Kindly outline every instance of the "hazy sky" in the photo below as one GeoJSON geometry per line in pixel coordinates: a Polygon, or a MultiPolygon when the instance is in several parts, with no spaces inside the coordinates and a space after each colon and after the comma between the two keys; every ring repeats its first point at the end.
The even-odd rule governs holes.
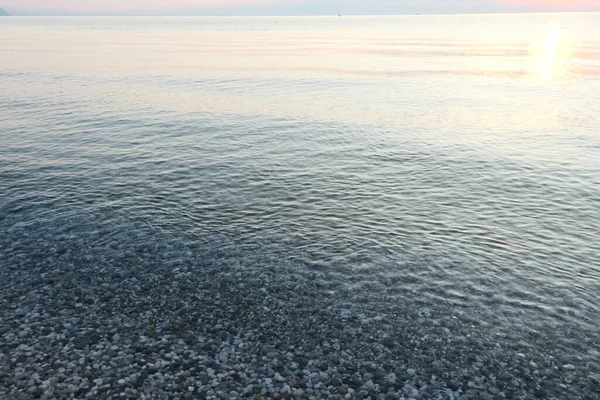
{"type": "Polygon", "coordinates": [[[500,12],[505,11],[600,11],[600,0],[0,0],[0,6],[14,14],[87,14],[162,15],[317,15],[322,14],[326,15],[339,13],[348,14],[390,14],[419,12],[426,13],[500,12]]]}

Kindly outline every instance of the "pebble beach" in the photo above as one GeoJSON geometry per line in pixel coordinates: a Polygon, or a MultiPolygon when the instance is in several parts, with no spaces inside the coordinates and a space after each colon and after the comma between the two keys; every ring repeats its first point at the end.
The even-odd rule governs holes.
{"type": "Polygon", "coordinates": [[[600,400],[600,116],[597,105],[600,70],[599,13],[542,14],[342,16],[329,17],[5,17],[0,28],[0,400],[195,399],[600,400]]]}
{"type": "Polygon", "coordinates": [[[247,258],[244,266],[239,260],[205,252],[200,244],[183,239],[159,241],[133,244],[109,242],[106,246],[93,246],[103,232],[50,235],[40,242],[28,240],[30,227],[16,222],[0,236],[0,307],[0,398],[13,399],[248,399],[596,399],[600,392],[600,352],[578,353],[577,343],[597,339],[597,332],[573,329],[534,336],[525,329],[512,335],[500,333],[483,309],[448,309],[420,301],[417,293],[403,293],[398,302],[398,289],[381,277],[374,276],[360,290],[352,289],[334,276],[317,271],[300,272],[289,261],[264,259],[257,255],[247,258]],[[562,346],[560,351],[547,347],[547,342],[562,346]]]}

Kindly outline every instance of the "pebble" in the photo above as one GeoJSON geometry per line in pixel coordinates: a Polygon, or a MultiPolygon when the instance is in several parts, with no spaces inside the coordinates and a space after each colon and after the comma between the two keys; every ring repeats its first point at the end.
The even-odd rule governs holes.
{"type": "Polygon", "coordinates": [[[284,382],[285,380],[285,378],[281,375],[279,373],[275,373],[274,378],[277,382],[284,382]]]}
{"type": "MultiPolygon", "coordinates": [[[[463,399],[558,398],[589,398],[589,390],[600,385],[597,350],[585,350],[586,343],[600,343],[593,330],[558,324],[549,336],[542,329],[536,335],[514,338],[495,328],[484,307],[445,309],[424,297],[405,293],[394,298],[387,278],[371,273],[367,284],[331,267],[304,269],[292,260],[270,260],[259,252],[246,260],[210,250],[201,244],[189,248],[185,238],[146,238],[138,251],[117,224],[79,233],[81,242],[74,247],[62,238],[66,250],[59,256],[53,254],[59,240],[48,234],[28,250],[46,251],[34,259],[15,255],[27,251],[5,251],[13,248],[0,222],[0,320],[7,322],[0,325],[0,399],[39,397],[51,399],[141,398],[224,399],[231,398],[300,399],[463,399]],[[568,329],[571,345],[560,342],[547,340],[551,335],[564,336],[568,329]],[[466,318],[454,317],[459,312],[466,314],[466,318]]],[[[152,229],[142,225],[134,233],[141,239],[152,229]]]]}
{"type": "Polygon", "coordinates": [[[388,384],[392,384],[392,385],[396,383],[397,379],[397,377],[395,373],[391,373],[387,375],[386,375],[384,379],[388,384]]]}

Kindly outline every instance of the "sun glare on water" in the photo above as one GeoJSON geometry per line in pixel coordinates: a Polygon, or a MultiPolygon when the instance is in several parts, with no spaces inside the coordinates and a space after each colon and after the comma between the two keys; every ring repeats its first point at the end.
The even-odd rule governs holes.
{"type": "Polygon", "coordinates": [[[557,24],[553,24],[544,47],[541,57],[540,69],[539,74],[541,79],[546,79],[551,78],[552,74],[559,43],[559,29],[557,24]]]}
{"type": "Polygon", "coordinates": [[[555,79],[565,73],[564,61],[567,56],[567,41],[560,27],[557,23],[552,23],[549,28],[544,31],[531,47],[530,54],[530,72],[532,76],[542,80],[555,79]]]}

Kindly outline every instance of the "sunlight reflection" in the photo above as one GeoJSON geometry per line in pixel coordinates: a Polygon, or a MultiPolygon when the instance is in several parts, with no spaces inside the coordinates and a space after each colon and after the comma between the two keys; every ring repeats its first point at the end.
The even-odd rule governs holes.
{"type": "Polygon", "coordinates": [[[544,47],[541,59],[540,72],[540,77],[543,79],[547,79],[551,77],[553,69],[555,62],[556,54],[558,49],[559,29],[557,24],[553,24],[551,28],[550,33],[544,47]]]}
{"type": "Polygon", "coordinates": [[[534,42],[530,51],[530,65],[529,70],[531,75],[542,80],[555,79],[567,72],[563,69],[565,65],[564,60],[568,55],[568,41],[564,32],[561,28],[558,23],[554,22],[534,42]]]}

